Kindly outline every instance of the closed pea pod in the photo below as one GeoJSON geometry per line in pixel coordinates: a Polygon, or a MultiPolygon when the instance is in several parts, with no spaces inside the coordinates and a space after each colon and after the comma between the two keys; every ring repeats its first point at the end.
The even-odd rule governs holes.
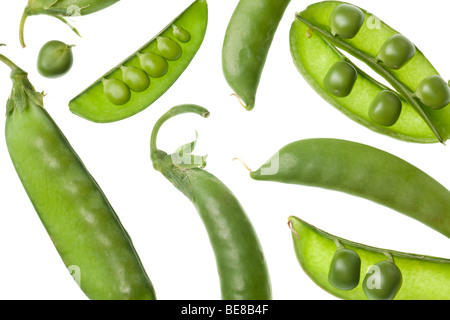
{"type": "Polygon", "coordinates": [[[85,167],[61,131],[43,107],[43,97],[41,93],[36,92],[27,78],[27,74],[0,54],[0,60],[12,68],[11,78],[13,82],[12,92],[7,104],[7,113],[5,131],[8,150],[15,168],[25,190],[66,267],[78,270],[80,279],[79,285],[88,298],[96,300],[142,300],[155,299],[155,292],[129,236],[100,188],[85,167]]]}
{"type": "Polygon", "coordinates": [[[208,8],[206,0],[196,0],[157,35],[118,65],[109,71],[69,102],[69,108],[75,114],[90,121],[103,123],[122,120],[141,112],[162,96],[177,80],[188,66],[198,51],[203,41],[206,31],[208,19],[208,8]],[[115,99],[109,99],[110,95],[105,92],[102,83],[104,79],[114,79],[124,82],[122,67],[133,67],[145,71],[150,79],[150,84],[145,90],[141,91],[132,90],[130,97],[125,103],[117,104],[115,99]],[[174,32],[174,25],[176,29],[179,32],[174,32]]]}
{"type": "Polygon", "coordinates": [[[446,284],[450,281],[450,260],[442,258],[379,248],[351,241],[328,233],[296,217],[290,216],[289,222],[292,233],[295,254],[302,269],[319,287],[338,298],[348,300],[446,300],[450,299],[450,290],[446,284]],[[356,287],[350,290],[342,290],[333,286],[328,280],[327,274],[336,249],[335,241],[339,242],[345,247],[353,251],[360,257],[361,265],[360,270],[353,269],[348,272],[357,272],[362,279],[356,287]]]}
{"type": "Polygon", "coordinates": [[[205,226],[215,257],[221,286],[222,300],[264,300],[271,299],[271,287],[268,271],[263,253],[256,233],[250,220],[239,202],[230,190],[216,177],[202,169],[205,165],[205,157],[191,155],[195,146],[195,142],[183,146],[171,155],[158,149],[156,143],[159,130],[166,121],[179,114],[192,113],[205,117],[209,117],[209,112],[205,108],[195,105],[181,105],[171,109],[158,120],[153,130],[151,138],[151,157],[154,169],[160,172],[180,191],[194,204],[205,226]]]}
{"type": "Polygon", "coordinates": [[[256,94],[267,57],[271,45],[276,31],[290,0],[240,0],[228,24],[222,48],[222,65],[223,71],[226,81],[240,99],[247,110],[252,110],[255,104],[256,94]]]}
{"type": "Polygon", "coordinates": [[[25,47],[24,32],[25,23],[28,17],[34,15],[45,15],[52,16],[60,20],[69,26],[75,33],[79,35],[78,31],[68,23],[68,21],[64,18],[69,17],[84,16],[104,9],[119,1],[120,0],[29,0],[27,5],[24,10],[20,25],[19,37],[22,47],[25,47]]]}
{"type": "Polygon", "coordinates": [[[374,20],[374,15],[353,5],[356,11],[364,13],[365,21],[362,25],[351,23],[357,31],[351,38],[344,38],[335,33],[332,26],[333,15],[341,6],[348,5],[338,1],[323,1],[312,5],[296,15],[296,19],[291,26],[290,39],[290,47],[294,64],[308,83],[328,102],[353,120],[376,132],[409,142],[426,143],[444,142],[450,137],[450,108],[443,108],[448,105],[448,86],[436,85],[435,95],[441,97],[431,103],[418,92],[419,84],[430,76],[440,77],[437,71],[421,52],[406,38],[377,18],[377,27],[373,27],[370,22],[374,20]],[[330,95],[323,85],[323,80],[333,64],[341,60],[351,62],[342,52],[347,52],[360,60],[386,80],[392,86],[393,91],[355,66],[358,76],[353,89],[349,95],[343,98],[330,95]],[[372,119],[369,115],[369,107],[380,91],[390,90],[400,98],[402,105],[400,116],[393,125],[387,126],[372,119]],[[437,112],[433,109],[439,108],[444,109],[437,112]]]}
{"type": "Polygon", "coordinates": [[[322,138],[324,139],[310,139],[300,140],[289,144],[279,150],[263,165],[257,170],[250,173],[251,178],[258,181],[274,182],[316,187],[338,191],[363,198],[385,206],[421,222],[450,238],[450,191],[437,181],[421,170],[404,160],[382,150],[358,143],[345,140],[322,138]]]}

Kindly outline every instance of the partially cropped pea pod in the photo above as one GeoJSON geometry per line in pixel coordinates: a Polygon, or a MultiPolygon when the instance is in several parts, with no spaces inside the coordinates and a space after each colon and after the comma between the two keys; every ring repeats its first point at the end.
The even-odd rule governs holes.
{"type": "Polygon", "coordinates": [[[157,35],[125,60],[115,67],[70,101],[69,106],[72,112],[81,117],[94,122],[115,122],[133,116],[148,107],[166,92],[176,81],[188,66],[201,46],[206,32],[208,17],[208,8],[206,0],[196,0],[182,13],[157,35]]]}
{"type": "Polygon", "coordinates": [[[376,132],[401,140],[419,143],[427,143],[444,142],[450,138],[450,108],[446,106],[450,103],[450,88],[423,54],[413,43],[370,13],[358,7],[338,1],[324,1],[312,5],[302,12],[297,14],[290,31],[290,48],[294,63],[307,82],[328,102],[353,120],[376,132]],[[353,66],[357,74],[356,81],[345,80],[345,95],[335,94],[327,88],[336,83],[336,78],[327,80],[327,75],[337,63],[345,62],[353,66]],[[377,81],[355,65],[339,49],[345,51],[362,61],[382,77],[392,86],[393,90],[377,81]],[[392,93],[379,95],[382,91],[392,93]]]}
{"type": "Polygon", "coordinates": [[[60,20],[69,26],[74,32],[78,34],[78,31],[68,23],[65,17],[69,17],[84,16],[99,11],[108,7],[119,1],[120,0],[29,0],[28,4],[25,8],[20,25],[19,37],[22,47],[25,47],[24,32],[25,23],[28,17],[34,15],[47,15],[52,16],[60,20]]]}
{"type": "Polygon", "coordinates": [[[303,270],[316,284],[329,293],[339,298],[349,300],[434,300],[450,300],[450,289],[447,285],[450,281],[450,260],[442,258],[377,248],[354,242],[332,235],[309,224],[296,217],[290,216],[289,221],[296,256],[303,270]],[[360,280],[356,287],[350,290],[340,290],[331,284],[328,277],[330,266],[337,249],[336,242],[354,252],[360,257],[361,264],[359,269],[349,269],[349,272],[356,273],[360,280]]]}

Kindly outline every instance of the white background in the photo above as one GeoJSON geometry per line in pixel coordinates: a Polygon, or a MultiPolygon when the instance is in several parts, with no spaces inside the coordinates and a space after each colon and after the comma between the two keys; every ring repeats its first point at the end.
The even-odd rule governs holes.
{"type": "MultiPolygon", "coordinates": [[[[0,51],[29,73],[30,80],[38,90],[46,92],[45,105],[110,201],[130,235],[152,281],[159,299],[220,299],[220,287],[213,254],[205,230],[193,205],[158,172],[153,169],[149,157],[149,137],[155,121],[172,106],[185,103],[197,103],[211,110],[211,117],[206,120],[193,115],[182,116],[167,123],[160,134],[159,147],[170,152],[195,137],[195,129],[200,133],[197,154],[209,154],[208,170],[224,182],[240,200],[258,232],[270,270],[274,299],[335,299],[311,282],[301,269],[294,254],[290,231],[287,226],[287,216],[295,215],[333,234],[355,241],[383,248],[450,258],[447,238],[410,218],[362,199],[335,192],[298,186],[252,181],[244,167],[231,159],[238,157],[244,159],[251,168],[256,169],[285,144],[301,139],[320,137],[340,138],[364,143],[392,153],[417,166],[450,189],[450,150],[442,145],[424,145],[407,143],[377,134],[353,122],[322,100],[303,80],[292,62],[289,49],[289,29],[296,13],[315,1],[292,0],[276,34],[262,77],[254,111],[246,112],[235,100],[223,76],[221,65],[221,48],[228,21],[238,1],[209,0],[209,25],[203,45],[189,67],[167,93],[146,110],[131,118],[111,124],[95,124],[73,115],[68,108],[69,100],[149,40],[190,4],[191,0],[161,1],[123,0],[102,12],[71,20],[83,36],[79,38],[55,18],[44,16],[29,17],[25,31],[27,49],[20,48],[18,37],[19,20],[27,1],[0,0],[0,43],[7,43],[0,51]],[[40,76],[35,68],[38,51],[45,42],[58,39],[74,45],[74,68],[64,78],[49,80],[40,76]]],[[[87,299],[66,270],[21,185],[8,156],[6,145],[3,138],[0,142],[0,299],[87,299]]],[[[449,46],[445,36],[448,25],[449,2],[442,0],[416,1],[368,0],[352,2],[370,11],[412,40],[428,57],[446,80],[450,78],[449,46]]],[[[5,104],[11,88],[8,69],[0,65],[0,100],[5,104]]],[[[0,131],[5,130],[1,121],[0,131]]]]}

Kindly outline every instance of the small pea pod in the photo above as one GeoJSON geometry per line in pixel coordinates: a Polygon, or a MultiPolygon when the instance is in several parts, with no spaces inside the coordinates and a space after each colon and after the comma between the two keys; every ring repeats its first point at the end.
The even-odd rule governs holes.
{"type": "Polygon", "coordinates": [[[66,267],[71,271],[75,271],[78,284],[88,298],[95,300],[155,300],[155,293],[151,282],[146,273],[129,236],[99,186],[90,174],[61,131],[43,107],[43,95],[35,90],[27,78],[27,74],[1,54],[0,59],[12,69],[11,76],[13,83],[12,92],[7,104],[6,127],[5,131],[8,150],[17,173],[25,190],[66,267]]]}
{"type": "Polygon", "coordinates": [[[84,16],[104,9],[119,1],[120,0],[29,0],[28,4],[25,8],[23,14],[20,25],[19,34],[19,39],[22,47],[25,47],[24,34],[25,23],[28,17],[34,15],[40,15],[42,14],[52,16],[60,20],[66,24],[78,35],[79,35],[78,31],[72,26],[68,22],[64,17],[69,17],[84,16]]]}
{"type": "Polygon", "coordinates": [[[252,110],[254,106],[256,93],[267,56],[276,31],[290,0],[240,0],[229,22],[224,40],[222,52],[222,62],[224,75],[228,83],[235,93],[242,101],[247,110],[252,110]]]}
{"type": "Polygon", "coordinates": [[[410,40],[364,9],[338,1],[323,1],[311,5],[303,11],[297,14],[290,31],[290,49],[295,66],[311,87],[328,102],[354,121],[374,131],[400,140],[419,143],[428,143],[445,142],[450,136],[450,108],[446,107],[450,102],[450,88],[427,58],[410,40]],[[383,78],[391,85],[392,89],[379,82],[351,62],[343,52],[347,52],[361,61],[383,78]],[[349,72],[338,72],[330,73],[337,65],[344,64],[349,67],[343,71],[354,70],[350,78],[349,72]],[[340,90],[334,90],[337,85],[340,90]]]}
{"type": "Polygon", "coordinates": [[[159,171],[194,204],[206,228],[214,252],[221,285],[222,299],[227,300],[264,300],[271,299],[271,289],[269,276],[263,252],[256,233],[247,215],[239,202],[230,190],[216,177],[202,169],[205,165],[205,157],[195,156],[191,153],[195,146],[195,142],[184,146],[171,155],[157,149],[156,142],[160,127],[168,120],[175,116],[185,113],[193,113],[207,118],[210,113],[204,108],[194,105],[182,105],[173,108],[160,118],[153,130],[151,138],[151,157],[155,170],[159,171]]]}
{"type": "Polygon", "coordinates": [[[315,187],[338,191],[363,198],[385,206],[417,220],[450,238],[450,192],[444,186],[424,172],[406,161],[384,151],[366,145],[344,140],[322,138],[301,140],[291,143],[282,148],[259,169],[251,173],[251,178],[260,181],[268,181],[315,187]]]}
{"type": "Polygon", "coordinates": [[[448,285],[450,278],[450,260],[442,258],[377,248],[354,242],[335,236],[315,227],[292,215],[289,219],[295,253],[300,265],[307,275],[322,289],[339,298],[349,300],[446,300],[450,299],[450,289],[448,285]],[[351,268],[347,271],[354,274],[346,276],[361,279],[352,290],[342,290],[333,286],[329,281],[328,274],[337,249],[336,242],[358,255],[361,263],[360,268],[351,268]]]}

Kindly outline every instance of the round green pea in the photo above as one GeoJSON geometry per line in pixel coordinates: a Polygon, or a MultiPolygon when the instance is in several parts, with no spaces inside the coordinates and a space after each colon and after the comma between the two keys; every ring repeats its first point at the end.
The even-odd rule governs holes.
{"type": "Polygon", "coordinates": [[[421,82],[416,90],[416,95],[424,105],[432,109],[438,110],[443,108],[450,103],[450,89],[448,84],[443,80],[441,76],[437,75],[433,75],[426,78],[421,82]]]}
{"type": "Polygon", "coordinates": [[[341,4],[336,7],[333,11],[330,17],[330,21],[331,31],[333,35],[341,37],[345,39],[349,39],[355,37],[361,28],[365,20],[365,16],[362,10],[352,5],[346,4],[341,4]]]}
{"type": "Polygon", "coordinates": [[[369,111],[369,115],[371,119],[375,122],[384,126],[391,126],[395,124],[398,120],[400,116],[402,109],[402,103],[398,96],[394,93],[388,90],[383,90],[374,98],[370,106],[369,111]]]}
{"type": "Polygon", "coordinates": [[[407,38],[400,34],[396,34],[387,39],[382,46],[378,54],[378,58],[383,64],[392,69],[397,70],[404,66],[408,62],[413,58],[416,52],[416,48],[412,42],[407,38]]]}
{"type": "Polygon", "coordinates": [[[393,300],[400,289],[402,284],[402,274],[398,267],[392,261],[385,260],[376,264],[369,269],[364,279],[362,287],[365,294],[370,300],[393,300]]]}
{"type": "Polygon", "coordinates": [[[55,78],[60,77],[67,73],[71,68],[73,64],[73,59],[72,46],[66,44],[60,41],[53,40],[46,43],[40,50],[38,55],[37,68],[39,73],[43,76],[49,78],[55,78]]]}
{"type": "Polygon", "coordinates": [[[141,92],[145,90],[149,87],[150,83],[150,80],[146,72],[136,67],[125,67],[125,66],[121,68],[122,70],[122,77],[123,81],[132,91],[137,92],[141,92]]]}
{"type": "Polygon", "coordinates": [[[325,89],[331,94],[338,97],[345,97],[350,94],[357,79],[357,72],[355,68],[349,63],[345,61],[341,60],[334,64],[330,69],[324,79],[323,84],[325,89]]]}
{"type": "Polygon", "coordinates": [[[157,47],[161,55],[166,59],[170,61],[174,61],[180,58],[182,54],[182,49],[180,45],[174,40],[170,38],[166,37],[158,37],[157,40],[157,47]]]}
{"type": "Polygon", "coordinates": [[[109,101],[116,105],[122,105],[126,103],[130,100],[131,96],[131,92],[127,85],[123,82],[117,79],[104,79],[103,82],[104,88],[104,92],[109,101]]]}
{"type": "Polygon", "coordinates": [[[159,78],[165,75],[168,71],[169,65],[168,67],[168,62],[161,56],[157,54],[153,53],[149,52],[151,53],[147,53],[140,55],[140,60],[141,66],[146,73],[152,78],[159,78]]]}
{"type": "Polygon", "coordinates": [[[353,250],[342,247],[336,250],[331,263],[328,275],[328,279],[331,285],[337,289],[346,291],[351,290],[356,287],[359,283],[360,278],[360,274],[361,260],[358,254],[353,250]]]}
{"type": "Polygon", "coordinates": [[[186,30],[184,28],[173,25],[173,33],[177,40],[183,43],[185,43],[189,42],[191,38],[191,34],[186,30]]]}

